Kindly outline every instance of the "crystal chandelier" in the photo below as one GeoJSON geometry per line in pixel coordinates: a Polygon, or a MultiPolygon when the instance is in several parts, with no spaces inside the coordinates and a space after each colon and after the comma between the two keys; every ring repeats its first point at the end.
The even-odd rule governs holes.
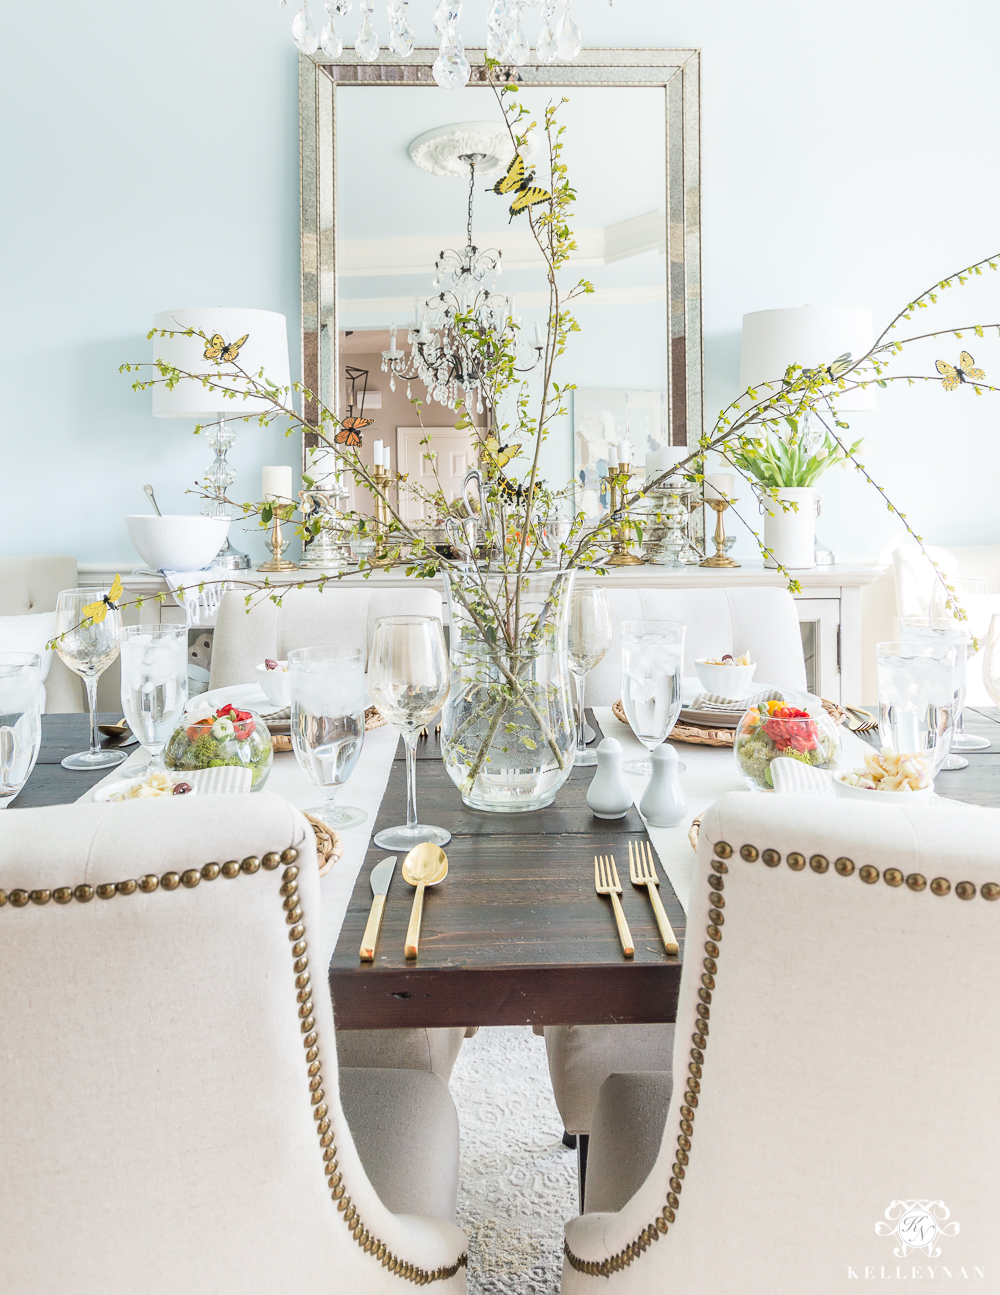
{"type": "Polygon", "coordinates": [[[396,378],[407,382],[407,398],[411,398],[410,382],[418,380],[424,384],[429,398],[454,408],[461,397],[470,405],[475,398],[479,414],[484,411],[480,364],[484,347],[488,355],[506,339],[514,342],[516,372],[529,372],[539,364],[544,350],[540,326],[536,324],[533,344],[523,336],[513,299],[494,291],[497,277],[502,273],[502,255],[499,249],[480,250],[473,244],[472,219],[476,166],[488,156],[482,153],[462,153],[458,158],[469,166],[470,178],[466,248],[462,252],[443,250],[435,264],[434,286],[439,293],[416,303],[416,317],[408,332],[409,354],[396,348],[396,324],[391,324],[389,349],[382,352],[382,371],[390,373],[390,389],[394,391],[396,378]],[[479,347],[471,347],[461,328],[475,328],[480,340],[479,347]]]}
{"type": "MultiPolygon", "coordinates": [[[[488,56],[508,65],[524,66],[531,52],[524,28],[524,10],[541,5],[541,25],[535,46],[539,63],[574,60],[582,49],[582,36],[571,12],[572,0],[492,0],[487,17],[486,49],[488,56]]],[[[458,28],[463,0],[437,0],[434,16],[435,29],[440,39],[440,49],[432,69],[434,78],[441,88],[460,88],[468,83],[471,69],[458,28]]],[[[310,13],[309,0],[304,0],[292,23],[293,42],[308,56],[320,50],[333,61],[342,55],[345,45],[338,22],[350,13],[354,0],[325,0],[326,22],[319,32],[310,13]]],[[[389,27],[388,50],[395,57],[408,58],[414,50],[414,34],[407,15],[409,0],[386,0],[389,27]]],[[[361,19],[353,48],[363,62],[375,62],[381,49],[373,18],[375,0],[358,0],[361,19]]],[[[289,0],[279,0],[281,7],[287,7],[289,0]]]]}

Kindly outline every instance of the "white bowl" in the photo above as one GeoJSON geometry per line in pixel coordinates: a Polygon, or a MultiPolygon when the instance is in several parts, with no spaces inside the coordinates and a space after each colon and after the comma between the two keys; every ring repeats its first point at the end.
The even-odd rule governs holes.
{"type": "Polygon", "coordinates": [[[849,770],[831,773],[836,795],[849,799],[866,800],[872,804],[895,805],[926,802],[934,796],[933,783],[928,787],[915,791],[884,791],[856,786],[843,782],[844,772],[854,772],[849,770]]]}
{"type": "Polygon", "coordinates": [[[746,695],[754,676],[756,665],[715,665],[699,660],[695,664],[699,680],[706,692],[732,700],[736,700],[746,695]]]}
{"type": "Polygon", "coordinates": [[[268,670],[265,664],[255,666],[255,673],[260,686],[266,694],[270,702],[276,707],[284,708],[290,706],[290,679],[287,671],[288,661],[277,661],[278,669],[268,670]]]}
{"type": "Polygon", "coordinates": [[[231,519],[190,515],[127,515],[126,520],[129,537],[139,555],[147,566],[155,570],[198,571],[207,567],[226,542],[231,519]]]}

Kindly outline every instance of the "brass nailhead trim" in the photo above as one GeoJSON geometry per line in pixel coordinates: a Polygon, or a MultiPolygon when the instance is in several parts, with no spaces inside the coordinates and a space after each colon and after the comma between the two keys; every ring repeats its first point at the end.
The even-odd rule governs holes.
{"type": "Polygon", "coordinates": [[[46,889],[38,889],[30,892],[30,900],[37,905],[43,905],[49,902],[52,893],[46,889]]]}
{"type": "Polygon", "coordinates": [[[222,864],[221,869],[222,875],[228,879],[236,877],[240,874],[240,865],[238,861],[234,860],[230,860],[222,864]]]}
{"type": "Polygon", "coordinates": [[[203,866],[201,870],[201,876],[206,880],[210,881],[218,878],[222,869],[219,864],[213,862],[203,866]]]}
{"type": "MultiPolygon", "coordinates": [[[[695,1031],[691,1037],[689,1076],[680,1115],[680,1127],[665,1206],[662,1212],[636,1239],[615,1255],[600,1261],[589,1261],[576,1256],[564,1242],[564,1253],[569,1264],[575,1271],[606,1278],[628,1266],[655,1240],[666,1233],[675,1220],[690,1152],[709,1031],[707,1019],[717,972],[724,918],[720,910],[724,905],[721,877],[713,874],[707,879],[711,887],[708,938],[704,946],[706,956],[696,1010],[695,1031]]],[[[904,882],[911,891],[920,892],[927,887],[926,878],[917,872],[905,877],[899,869],[888,868],[882,877],[888,886],[898,889],[904,882]]],[[[956,897],[968,901],[977,895],[975,883],[964,881],[955,885],[956,897]]],[[[1000,900],[1000,883],[988,882],[979,887],[979,894],[988,901],[1000,900]]],[[[845,856],[834,861],[834,868],[841,876],[852,876],[856,870],[854,862],[845,856]]],[[[863,882],[873,884],[880,879],[879,869],[866,864],[856,871],[863,882]]],[[[935,895],[946,896],[951,892],[951,882],[939,876],[929,884],[935,895]]],[[[809,858],[810,867],[817,873],[826,873],[830,867],[826,856],[814,855],[809,858]]],[[[787,857],[788,866],[794,871],[803,871],[806,861],[804,855],[792,852],[787,857]]],[[[761,856],[767,866],[776,867],[781,857],[777,851],[765,850],[761,856]]],[[[728,859],[732,854],[732,847],[722,841],[715,846],[715,854],[728,859]]],[[[753,862],[758,856],[756,847],[745,845],[740,850],[741,857],[753,862]]],[[[724,867],[714,860],[715,869],[722,872],[724,867]]]]}
{"type": "Polygon", "coordinates": [[[175,872],[169,872],[161,876],[160,883],[163,888],[170,891],[177,889],[180,884],[180,875],[175,872]]]}
{"type": "Polygon", "coordinates": [[[260,867],[260,861],[257,857],[251,856],[244,859],[241,864],[241,870],[246,874],[252,874],[258,871],[260,867]]]}
{"type": "Polygon", "coordinates": [[[30,897],[29,892],[23,889],[16,889],[10,893],[9,898],[11,904],[15,907],[23,907],[27,905],[30,897]]]}
{"type": "Polygon", "coordinates": [[[372,1235],[364,1225],[344,1185],[325,1103],[314,1016],[302,910],[298,898],[296,851],[287,849],[280,856],[266,853],[261,861],[255,858],[244,860],[241,866],[244,872],[255,872],[260,866],[271,871],[279,861],[286,864],[279,888],[294,959],[295,987],[307,1066],[308,1088],[322,1151],[322,1162],[331,1198],[351,1233],[353,1240],[367,1253],[375,1255],[383,1267],[406,1280],[421,1286],[449,1279],[468,1264],[467,1252],[460,1255],[454,1264],[429,1271],[404,1262],[390,1252],[384,1243],[372,1235]]]}

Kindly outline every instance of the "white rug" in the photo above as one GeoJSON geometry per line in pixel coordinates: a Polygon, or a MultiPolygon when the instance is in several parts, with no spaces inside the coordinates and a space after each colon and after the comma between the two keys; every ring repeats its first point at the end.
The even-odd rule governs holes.
{"type": "Polygon", "coordinates": [[[458,1220],[469,1236],[468,1295],[551,1295],[559,1290],[562,1263],[563,1223],[578,1213],[576,1153],[562,1146],[562,1124],[551,1092],[544,1041],[527,1027],[484,1028],[463,1043],[449,1086],[458,1110],[461,1133],[461,1155],[458,1220]]]}

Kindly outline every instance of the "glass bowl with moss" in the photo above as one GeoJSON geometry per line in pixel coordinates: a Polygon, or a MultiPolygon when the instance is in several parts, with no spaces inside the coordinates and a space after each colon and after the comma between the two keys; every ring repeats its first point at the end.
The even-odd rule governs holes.
{"type": "Polygon", "coordinates": [[[837,762],[840,743],[836,726],[817,698],[814,706],[808,702],[805,709],[778,700],[764,701],[749,708],[740,720],[735,736],[734,753],[738,770],[752,791],[773,791],[774,787],[770,764],[777,757],[793,758],[815,769],[832,770],[837,762]]]}
{"type": "Polygon", "coordinates": [[[248,767],[252,773],[251,791],[258,791],[265,785],[272,765],[272,748],[269,730],[258,714],[248,710],[241,710],[229,704],[217,710],[187,715],[183,724],[175,730],[164,751],[165,764],[169,769],[189,771],[222,766],[248,767]]]}

